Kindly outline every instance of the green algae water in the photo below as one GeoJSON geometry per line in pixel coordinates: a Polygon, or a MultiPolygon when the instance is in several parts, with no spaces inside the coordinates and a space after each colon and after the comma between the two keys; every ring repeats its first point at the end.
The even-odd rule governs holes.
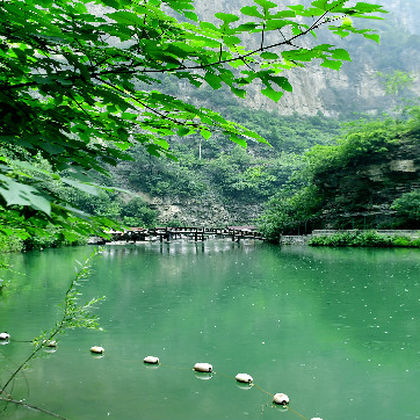
{"type": "MultiPolygon", "coordinates": [[[[56,353],[46,353],[31,362],[14,383],[13,396],[55,412],[71,420],[114,419],[135,420],[308,419],[321,416],[324,420],[410,420],[420,419],[420,329],[419,318],[420,296],[420,251],[404,249],[322,249],[279,247],[258,243],[211,240],[201,243],[183,241],[107,247],[95,261],[93,274],[82,290],[82,299],[105,295],[106,299],[97,309],[103,331],[74,330],[61,337],[56,353]],[[272,405],[270,395],[279,392],[289,394],[291,408],[286,411],[272,405]],[[197,362],[212,362],[215,372],[212,377],[195,375],[191,367],[197,362]],[[239,371],[252,375],[256,385],[250,388],[239,386],[233,378],[239,371]],[[142,361],[146,355],[160,356],[160,367],[145,366],[142,361]],[[95,357],[88,351],[93,344],[105,347],[105,357],[95,357]]],[[[11,343],[0,346],[0,382],[4,382],[8,375],[31,350],[31,344],[19,341],[29,340],[51,326],[60,315],[59,305],[74,271],[75,260],[82,260],[93,251],[88,246],[10,256],[15,272],[6,274],[7,282],[0,295],[0,330],[12,334],[11,343]]],[[[35,411],[2,403],[0,417],[12,420],[53,418],[35,411]]]]}

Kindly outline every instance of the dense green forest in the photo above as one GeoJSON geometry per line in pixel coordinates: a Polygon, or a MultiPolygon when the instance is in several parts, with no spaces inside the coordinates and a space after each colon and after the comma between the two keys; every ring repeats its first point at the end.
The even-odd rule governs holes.
{"type": "Polygon", "coordinates": [[[282,186],[288,183],[291,176],[298,172],[302,164],[301,154],[315,144],[327,144],[339,130],[338,121],[321,117],[279,117],[263,111],[255,112],[245,108],[231,107],[229,114],[232,119],[247,123],[250,128],[257,130],[269,141],[271,146],[249,143],[247,149],[231,144],[221,136],[215,136],[208,140],[204,141],[197,137],[179,139],[173,148],[178,161],[158,160],[151,158],[140,148],[133,152],[134,161],[121,164],[114,173],[119,186],[129,186],[130,190],[144,192],[153,197],[163,197],[173,200],[180,199],[213,199],[223,203],[234,202],[243,205],[260,205],[273,195],[282,186]]]}
{"type": "Polygon", "coordinates": [[[336,145],[314,146],[305,156],[305,163],[301,178],[302,184],[293,189],[280,190],[270,201],[261,221],[261,229],[269,237],[275,239],[280,233],[307,233],[316,228],[362,229],[379,228],[397,228],[420,229],[420,197],[418,172],[420,164],[420,108],[412,108],[409,118],[404,120],[391,118],[353,123],[345,134],[339,137],[336,145]]]}
{"type": "MultiPolygon", "coordinates": [[[[140,146],[130,151],[132,159],[110,169],[113,177],[96,177],[96,182],[117,188],[102,191],[98,196],[67,186],[61,186],[58,190],[72,205],[98,217],[110,218],[127,226],[184,225],[210,223],[221,226],[228,223],[257,224],[267,237],[274,239],[281,233],[308,233],[314,228],[419,228],[420,217],[419,213],[420,203],[418,169],[420,153],[420,114],[418,108],[413,108],[408,115],[397,119],[389,117],[377,120],[363,119],[342,125],[335,119],[320,116],[310,117],[297,116],[282,117],[263,111],[257,112],[231,105],[228,111],[232,118],[258,131],[269,141],[271,146],[251,142],[246,149],[217,136],[204,141],[199,137],[179,137],[173,147],[177,160],[153,157],[140,146]],[[179,212],[162,221],[159,200],[165,200],[170,203],[181,203],[179,212]],[[226,221],[210,211],[218,206],[229,209],[232,213],[226,221]]],[[[9,242],[9,246],[14,249],[56,245],[67,241],[58,230],[48,241],[34,236],[29,240],[9,242]]],[[[84,240],[80,237],[70,238],[70,242],[84,240]]]]}
{"type": "MultiPolygon", "coordinates": [[[[91,174],[96,182],[112,188],[102,190],[98,194],[93,188],[83,191],[48,176],[48,163],[40,157],[34,170],[37,177],[42,177],[47,189],[54,189],[55,193],[75,208],[104,220],[111,219],[128,226],[153,226],[160,223],[172,225],[181,224],[202,223],[213,216],[207,213],[208,208],[204,208],[200,219],[194,221],[188,214],[180,213],[177,217],[167,220],[159,220],[159,210],[152,199],[164,199],[174,202],[192,200],[192,207],[198,207],[207,202],[217,205],[226,206],[233,203],[239,207],[238,214],[233,214],[227,222],[244,223],[255,223],[255,218],[246,213],[250,206],[256,206],[259,214],[264,203],[280,189],[285,188],[290,184],[299,185],[298,175],[304,166],[303,153],[316,144],[329,144],[339,132],[339,124],[337,120],[320,116],[308,117],[297,116],[282,117],[263,111],[255,112],[243,107],[231,106],[228,111],[232,119],[242,123],[246,122],[248,127],[261,133],[269,142],[270,146],[252,142],[246,148],[233,144],[220,134],[203,141],[199,136],[180,137],[172,144],[177,160],[153,157],[141,146],[134,148],[130,153],[132,159],[120,164],[115,168],[109,167],[112,177],[91,174]]],[[[52,235],[34,235],[3,242],[13,249],[53,246],[83,241],[84,235],[69,235],[65,230],[51,227],[49,231],[52,235]]],[[[212,222],[221,226],[224,222],[215,215],[212,222]]]]}
{"type": "MultiPolygon", "coordinates": [[[[251,142],[246,148],[233,144],[223,137],[215,135],[205,141],[198,136],[178,137],[172,146],[177,160],[153,157],[140,146],[130,151],[131,159],[109,169],[112,176],[92,174],[96,182],[105,186],[99,193],[92,188],[84,191],[57,180],[49,175],[49,163],[40,157],[32,170],[49,189],[83,212],[104,220],[113,220],[125,226],[185,225],[209,223],[220,226],[231,224],[257,224],[266,236],[275,240],[280,233],[308,233],[314,228],[419,228],[420,196],[418,190],[419,140],[420,114],[418,108],[412,108],[410,113],[399,119],[389,117],[378,120],[363,119],[340,125],[338,120],[321,116],[307,117],[296,115],[283,117],[264,111],[255,111],[229,104],[228,110],[231,118],[261,133],[269,141],[270,146],[251,142]],[[165,202],[180,203],[178,212],[163,218],[159,204],[165,202]],[[219,214],[211,212],[218,208],[227,209],[228,218],[222,219],[219,214]]],[[[87,236],[82,233],[69,234],[66,230],[50,226],[46,235],[1,237],[3,250],[16,250],[82,243],[87,236]]],[[[2,212],[2,217],[9,217],[11,210],[2,212]]],[[[78,228],[82,222],[76,220],[78,228]]]]}

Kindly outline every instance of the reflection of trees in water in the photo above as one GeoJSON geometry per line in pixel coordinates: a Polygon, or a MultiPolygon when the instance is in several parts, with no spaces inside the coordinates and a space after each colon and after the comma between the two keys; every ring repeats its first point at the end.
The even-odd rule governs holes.
{"type": "Polygon", "coordinates": [[[141,255],[147,253],[154,254],[156,253],[172,255],[190,255],[229,252],[240,249],[243,252],[247,253],[253,250],[258,244],[251,240],[245,240],[240,243],[227,239],[217,239],[215,240],[196,241],[184,240],[176,240],[165,242],[160,242],[156,241],[147,243],[140,243],[136,245],[111,245],[106,247],[104,253],[104,257],[114,257],[132,254],[137,255],[141,255]]]}

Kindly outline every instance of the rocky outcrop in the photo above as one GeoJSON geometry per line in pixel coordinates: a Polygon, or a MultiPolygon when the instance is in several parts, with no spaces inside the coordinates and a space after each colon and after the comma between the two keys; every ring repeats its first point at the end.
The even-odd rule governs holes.
{"type": "MultiPolygon", "coordinates": [[[[247,100],[238,100],[241,104],[254,109],[263,109],[283,115],[290,115],[296,112],[303,115],[315,115],[320,112],[326,116],[337,117],[343,115],[347,116],[364,113],[374,115],[395,109],[398,99],[386,95],[385,88],[377,72],[389,73],[395,70],[405,71],[415,75],[414,84],[403,94],[412,97],[420,96],[420,47],[418,18],[420,17],[420,8],[408,0],[388,0],[384,6],[390,12],[385,18],[385,24],[370,22],[364,26],[378,28],[378,34],[386,34],[381,45],[356,35],[347,39],[330,36],[327,30],[319,31],[322,42],[334,44],[349,51],[353,61],[344,64],[339,72],[319,67],[319,63],[309,66],[305,69],[296,69],[283,75],[288,77],[293,87],[293,93],[286,93],[277,104],[259,93],[258,86],[254,86],[249,90],[247,100]],[[400,40],[404,37],[408,39],[407,43],[398,47],[392,38],[400,40]],[[411,33],[412,42],[408,41],[411,33]],[[393,27],[392,33],[388,27],[393,27]]],[[[211,2],[204,0],[196,0],[196,5],[199,16],[205,20],[215,21],[214,14],[218,12],[235,13],[248,2],[237,0],[216,0],[211,2]]],[[[301,45],[307,47],[310,41],[305,39],[301,45]]],[[[291,0],[287,3],[302,3],[297,0],[291,0]]],[[[253,42],[250,37],[249,44],[253,42]]]]}
{"type": "Polygon", "coordinates": [[[393,201],[406,193],[420,189],[420,133],[413,133],[410,137],[387,144],[383,151],[363,154],[339,168],[324,173],[317,179],[316,183],[321,190],[328,205],[323,212],[323,226],[327,228],[338,227],[352,227],[389,226],[394,212],[390,207],[393,201]]]}
{"type": "Polygon", "coordinates": [[[192,226],[225,226],[239,224],[253,224],[255,220],[260,214],[262,209],[260,205],[253,205],[237,203],[224,203],[220,201],[214,196],[210,194],[199,199],[173,198],[154,198],[152,206],[159,210],[159,215],[158,219],[160,224],[178,224],[192,226]]]}

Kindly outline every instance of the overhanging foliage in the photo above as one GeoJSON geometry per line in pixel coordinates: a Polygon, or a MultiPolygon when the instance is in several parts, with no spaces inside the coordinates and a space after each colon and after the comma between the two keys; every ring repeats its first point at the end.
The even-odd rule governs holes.
{"type": "Polygon", "coordinates": [[[60,194],[28,170],[17,170],[16,162],[35,164],[41,159],[49,163],[49,176],[58,182],[64,182],[58,174],[65,169],[73,179],[73,187],[85,189],[96,186],[86,183],[85,174],[90,169],[106,173],[105,166],[130,157],[126,150],[135,144],[143,144],[150,154],[172,156],[167,137],[200,133],[206,140],[217,130],[244,147],[249,140],[265,142],[263,137],[241,125],[227,120],[218,113],[164,93],[159,87],[161,74],[169,74],[196,87],[206,84],[217,90],[225,84],[236,96],[245,97],[247,86],[256,82],[264,95],[277,102],[285,92],[292,92],[292,86],[283,72],[316,61],[322,66],[338,70],[344,60],[351,60],[347,52],[332,45],[316,43],[311,47],[300,42],[324,27],[340,37],[356,34],[378,41],[378,35],[367,29],[356,29],[353,18],[376,18],[384,11],[381,6],[364,2],[354,3],[346,0],[314,0],[309,6],[295,5],[284,7],[268,0],[255,0],[253,5],[243,7],[238,14],[216,13],[217,23],[200,21],[194,10],[193,0],[151,0],[142,2],[130,0],[12,0],[0,2],[0,140],[2,147],[0,192],[3,208],[15,211],[15,225],[25,223],[42,229],[49,223],[67,226],[70,230],[74,224],[67,219],[79,215],[60,194]]]}

